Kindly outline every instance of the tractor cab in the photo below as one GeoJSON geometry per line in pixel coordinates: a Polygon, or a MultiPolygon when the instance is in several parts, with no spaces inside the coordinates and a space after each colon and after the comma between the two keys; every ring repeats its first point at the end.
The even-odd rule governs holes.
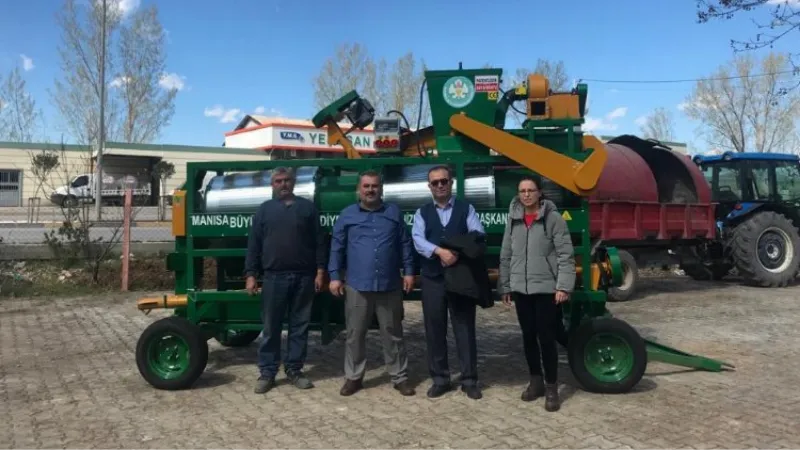
{"type": "Polygon", "coordinates": [[[731,220],[756,208],[769,204],[781,210],[796,210],[800,205],[800,159],[797,155],[776,153],[757,153],[753,152],[743,153],[727,152],[721,155],[697,155],[692,159],[699,167],[711,189],[713,202],[717,203],[717,220],[731,220]]]}

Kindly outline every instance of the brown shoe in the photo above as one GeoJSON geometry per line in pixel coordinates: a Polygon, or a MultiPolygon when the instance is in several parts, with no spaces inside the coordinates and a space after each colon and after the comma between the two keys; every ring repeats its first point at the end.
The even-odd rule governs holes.
{"type": "Polygon", "coordinates": [[[545,385],[545,409],[550,412],[558,411],[560,408],[560,401],[558,391],[558,385],[555,383],[551,384],[547,383],[545,385]]]}
{"type": "Polygon", "coordinates": [[[529,384],[521,396],[522,401],[528,402],[533,401],[537,399],[545,394],[545,388],[542,376],[532,376],[529,384]]]}
{"type": "Polygon", "coordinates": [[[352,395],[357,392],[363,388],[362,380],[361,379],[357,380],[346,380],[345,384],[342,387],[340,391],[340,395],[344,396],[348,396],[352,395]]]}
{"type": "Polygon", "coordinates": [[[394,385],[394,389],[395,389],[400,392],[401,395],[406,396],[411,396],[415,395],[415,391],[413,387],[412,388],[408,382],[409,381],[403,381],[394,385]]]}

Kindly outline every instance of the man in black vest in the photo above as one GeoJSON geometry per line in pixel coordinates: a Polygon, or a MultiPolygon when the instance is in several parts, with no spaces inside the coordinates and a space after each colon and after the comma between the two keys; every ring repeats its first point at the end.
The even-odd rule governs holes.
{"type": "Polygon", "coordinates": [[[448,364],[447,347],[448,309],[452,320],[461,372],[461,388],[471,399],[480,399],[482,395],[477,383],[476,316],[476,305],[473,300],[449,294],[445,291],[444,268],[455,264],[458,257],[454,252],[438,246],[444,239],[475,231],[486,234],[472,204],[455,198],[452,194],[452,173],[448,166],[437,166],[428,171],[428,183],[433,196],[433,201],[424,205],[416,211],[412,232],[412,236],[415,248],[420,255],[420,266],[423,312],[427,346],[429,371],[434,383],[426,394],[431,398],[439,397],[452,389],[448,364]]]}

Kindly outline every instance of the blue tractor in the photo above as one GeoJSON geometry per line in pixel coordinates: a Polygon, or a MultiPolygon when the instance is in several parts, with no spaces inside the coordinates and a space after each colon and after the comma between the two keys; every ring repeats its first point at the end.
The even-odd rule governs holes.
{"type": "Polygon", "coordinates": [[[721,155],[697,155],[692,160],[698,165],[711,189],[712,199],[716,204],[717,239],[680,251],[681,267],[686,274],[697,280],[714,280],[723,278],[734,268],[747,284],[764,287],[784,287],[793,281],[797,275],[800,264],[800,237],[797,227],[800,223],[800,159],[793,154],[728,152],[721,155]]]}

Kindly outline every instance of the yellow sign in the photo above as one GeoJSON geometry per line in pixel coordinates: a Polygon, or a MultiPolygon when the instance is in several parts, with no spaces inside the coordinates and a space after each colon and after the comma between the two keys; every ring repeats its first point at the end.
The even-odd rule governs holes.
{"type": "Polygon", "coordinates": [[[569,221],[573,219],[572,218],[568,211],[564,211],[562,215],[562,219],[563,217],[565,221],[569,221]]]}
{"type": "Polygon", "coordinates": [[[498,92],[496,91],[490,91],[492,92],[488,92],[488,99],[491,100],[497,100],[498,98],[498,92]]]}

